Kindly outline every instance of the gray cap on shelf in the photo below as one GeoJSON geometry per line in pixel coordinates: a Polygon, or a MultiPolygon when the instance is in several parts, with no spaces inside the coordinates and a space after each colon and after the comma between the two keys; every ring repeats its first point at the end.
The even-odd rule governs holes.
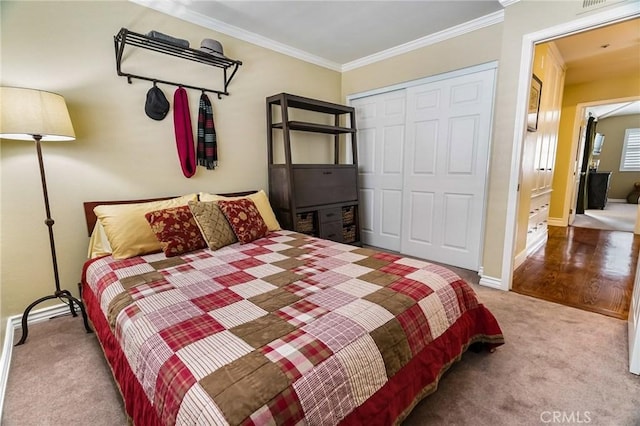
{"type": "Polygon", "coordinates": [[[222,45],[219,41],[212,39],[206,38],[201,41],[200,50],[204,52],[215,56],[225,58],[222,45]]]}

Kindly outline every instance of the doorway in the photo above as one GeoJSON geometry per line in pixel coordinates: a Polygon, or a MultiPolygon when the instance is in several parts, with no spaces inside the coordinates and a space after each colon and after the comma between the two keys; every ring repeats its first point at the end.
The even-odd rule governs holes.
{"type": "MultiPolygon", "coordinates": [[[[585,134],[581,131],[576,156],[582,158],[586,178],[586,191],[582,192],[583,198],[581,205],[576,192],[579,188],[576,170],[573,176],[576,181],[574,185],[574,193],[571,199],[568,224],[577,227],[630,232],[640,228],[640,211],[637,207],[637,198],[635,184],[640,181],[640,171],[624,171],[621,163],[626,129],[640,127],[640,96],[636,96],[577,104],[576,111],[576,123],[590,117],[595,119],[595,125],[592,145],[588,151],[583,142],[585,134]]],[[[576,169],[581,167],[576,161],[576,169]]]]}
{"type": "MultiPolygon", "coordinates": [[[[564,158],[564,164],[556,164],[556,171],[560,170],[560,176],[567,180],[557,179],[563,186],[559,187],[554,177],[555,193],[564,193],[563,197],[552,198],[551,211],[555,207],[555,218],[550,215],[548,236],[543,245],[529,255],[519,267],[513,269],[512,291],[627,320],[633,287],[640,239],[631,232],[622,232],[610,229],[593,229],[585,227],[569,226],[577,205],[577,196],[580,191],[587,192],[588,182],[581,188],[575,184],[580,173],[580,165],[584,164],[586,173],[598,167],[590,167],[594,158],[592,145],[585,149],[580,146],[584,141],[586,118],[584,105],[578,104],[574,115],[560,120],[571,121],[569,131],[560,129],[559,147],[556,159],[564,158]],[[566,144],[563,151],[559,148],[562,143],[566,144]],[[582,154],[587,150],[584,161],[582,154]]],[[[580,70],[574,68],[573,81],[571,74],[571,65],[569,61],[564,91],[575,98],[580,89],[579,85],[588,86],[589,82],[580,80],[580,70]],[[573,83],[574,87],[566,88],[573,83]]],[[[559,45],[559,51],[563,52],[562,41],[566,41],[565,48],[576,41],[571,38],[580,38],[579,34],[553,40],[559,45]]],[[[605,28],[585,32],[610,31],[617,25],[632,23],[639,26],[637,19],[625,23],[613,24],[605,28]]],[[[605,70],[609,61],[604,60],[600,66],[605,70]]],[[[615,75],[608,75],[608,79],[615,79],[615,75]]],[[[640,72],[636,64],[636,75],[640,72]]],[[[599,103],[607,103],[605,98],[599,103]]],[[[588,98],[594,106],[595,102],[588,98]]]]}
{"type": "MultiPolygon", "coordinates": [[[[583,195],[586,208],[587,179],[579,179],[582,166],[585,170],[581,177],[586,177],[592,159],[599,158],[588,149],[586,161],[582,155],[587,125],[586,115],[588,107],[604,116],[620,111],[615,108],[605,112],[595,110],[595,105],[607,102],[606,94],[621,101],[629,101],[637,92],[633,83],[640,72],[639,50],[640,45],[636,38],[627,40],[637,32],[640,19],[636,18],[562,37],[557,37],[548,42],[536,44],[536,58],[533,69],[534,73],[547,72],[539,68],[541,63],[546,64],[553,62],[541,52],[557,52],[548,57],[557,58],[566,70],[564,83],[559,90],[563,97],[561,108],[551,108],[548,114],[544,113],[543,118],[560,109],[562,114],[554,129],[543,135],[528,132],[521,156],[519,204],[515,245],[515,261],[510,273],[546,239],[546,224],[553,226],[568,226],[576,211],[578,195],[583,195]],[[542,227],[538,222],[527,225],[527,213],[535,211],[533,190],[531,198],[531,209],[527,204],[527,176],[536,174],[539,166],[526,159],[534,156],[527,147],[533,142],[547,139],[557,140],[557,149],[554,157],[555,163],[550,166],[547,162],[547,170],[553,170],[553,183],[547,192],[551,192],[550,201],[545,204],[545,220],[542,227]],[[529,236],[538,234],[541,228],[544,235],[534,239],[529,236]],[[537,233],[531,234],[531,229],[538,229],[537,233]]],[[[613,151],[616,161],[612,168],[617,170],[622,147],[618,136],[611,135],[612,141],[605,146],[609,152],[613,151]]],[[[594,136],[597,123],[592,116],[589,120],[594,136]]],[[[633,187],[632,181],[623,196],[615,195],[622,200],[633,187]]],[[[543,99],[546,91],[555,91],[547,84],[543,89],[543,99]]],[[[608,178],[611,173],[598,172],[599,176],[608,178]]],[[[605,191],[601,191],[603,201],[602,208],[606,199],[605,191]]],[[[538,158],[538,149],[534,154],[538,158]]]]}

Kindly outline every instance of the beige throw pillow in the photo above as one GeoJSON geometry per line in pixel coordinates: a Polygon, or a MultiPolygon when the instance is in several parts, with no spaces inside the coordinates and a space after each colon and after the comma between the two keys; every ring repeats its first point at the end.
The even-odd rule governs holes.
{"type": "Polygon", "coordinates": [[[216,202],[212,201],[206,202],[190,201],[188,204],[199,228],[208,246],[212,250],[216,250],[228,245],[235,243],[237,239],[232,229],[225,216],[220,209],[216,202]]]}
{"type": "Polygon", "coordinates": [[[270,204],[267,196],[263,189],[257,192],[246,196],[238,197],[226,197],[214,194],[204,193],[200,193],[199,197],[200,201],[221,201],[219,200],[228,201],[235,200],[243,198],[247,198],[253,201],[266,225],[269,231],[276,231],[281,229],[276,217],[270,204]]]}
{"type": "Polygon", "coordinates": [[[165,200],[142,203],[128,204],[101,205],[94,208],[94,212],[103,227],[112,250],[112,256],[116,259],[124,259],[140,255],[161,251],[161,246],[146,219],[145,214],[154,211],[173,207],[186,206],[188,202],[197,200],[197,194],[189,194],[181,197],[165,200]]]}

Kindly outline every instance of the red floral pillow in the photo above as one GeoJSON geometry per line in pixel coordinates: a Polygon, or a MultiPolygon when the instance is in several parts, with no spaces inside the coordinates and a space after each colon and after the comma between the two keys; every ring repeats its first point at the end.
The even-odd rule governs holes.
{"type": "Polygon", "coordinates": [[[177,256],[182,254],[200,249],[206,248],[207,244],[202,235],[189,207],[186,205],[146,213],[145,216],[150,225],[152,230],[159,241],[163,251],[167,257],[177,256]]]}
{"type": "Polygon", "coordinates": [[[227,201],[217,201],[218,205],[228,221],[236,236],[241,244],[245,244],[265,236],[268,234],[268,228],[253,201],[247,198],[227,201]]]}

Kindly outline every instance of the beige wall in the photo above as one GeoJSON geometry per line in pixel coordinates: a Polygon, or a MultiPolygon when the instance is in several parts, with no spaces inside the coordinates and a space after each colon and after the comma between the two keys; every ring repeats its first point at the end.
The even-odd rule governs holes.
{"type": "MultiPolygon", "coordinates": [[[[82,202],[88,200],[142,198],[205,191],[219,192],[267,188],[265,97],[282,91],[333,101],[340,101],[340,74],[182,21],[129,2],[13,2],[1,1],[2,85],[36,88],[58,92],[65,97],[77,136],[74,142],[43,144],[43,149],[62,285],[75,293],[86,254],[88,239],[83,216],[82,202]],[[220,167],[212,172],[200,167],[192,179],[184,179],[178,162],[171,115],[159,122],[147,118],[143,110],[145,95],[152,84],[135,80],[131,85],[115,71],[113,36],[122,26],[143,34],[153,29],[190,40],[192,47],[198,47],[202,38],[213,38],[221,41],[228,56],[242,60],[244,64],[229,87],[231,95],[220,100],[212,96],[219,147],[220,167]]],[[[1,164],[1,263],[0,308],[3,316],[18,314],[34,299],[52,293],[54,286],[39,174],[33,144],[2,139],[1,164]]],[[[127,55],[122,69],[209,87],[220,87],[215,68],[156,54],[143,55],[139,49],[127,55]]],[[[192,122],[196,124],[198,91],[188,90],[192,122]]],[[[175,87],[160,85],[172,105],[175,87]]],[[[317,154],[310,150],[306,155],[312,157],[317,154]]]]}
{"type": "Polygon", "coordinates": [[[556,219],[566,221],[571,203],[571,195],[570,188],[567,188],[570,170],[573,166],[574,149],[578,149],[573,145],[574,129],[577,109],[577,105],[583,103],[596,103],[613,99],[619,99],[640,96],[640,75],[634,73],[626,77],[565,86],[563,98],[563,105],[561,113],[559,136],[556,157],[556,169],[554,173],[553,188],[549,216],[556,219]]]}
{"type": "Polygon", "coordinates": [[[640,182],[640,172],[621,172],[619,169],[624,142],[625,130],[629,128],[640,128],[640,115],[630,115],[610,117],[598,120],[596,131],[606,136],[601,154],[592,158],[600,160],[598,171],[611,171],[612,173],[608,195],[609,199],[625,199],[630,192],[634,190],[634,182],[640,182]]]}

